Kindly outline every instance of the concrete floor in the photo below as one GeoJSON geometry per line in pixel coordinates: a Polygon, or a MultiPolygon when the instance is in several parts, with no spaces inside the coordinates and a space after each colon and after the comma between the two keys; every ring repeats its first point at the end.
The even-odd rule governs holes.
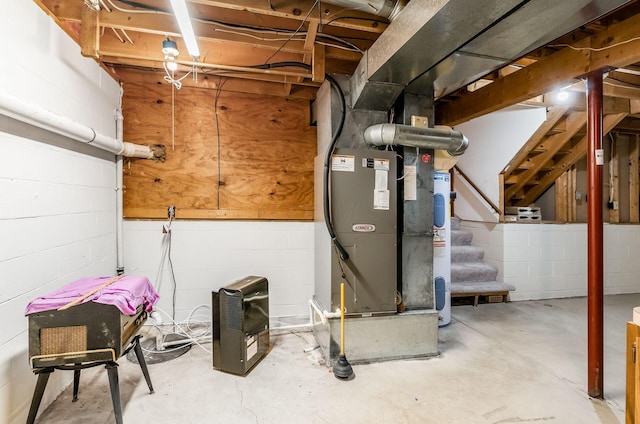
{"type": "MultiPolygon", "coordinates": [[[[150,395],[138,366],[122,358],[119,371],[125,423],[297,423],[511,423],[534,422],[572,423],[623,423],[625,402],[625,323],[632,319],[632,308],[640,304],[640,294],[610,296],[605,297],[605,401],[591,400],[586,393],[586,298],[578,298],[454,307],[452,324],[440,330],[440,356],[431,359],[395,361],[354,366],[355,378],[350,381],[338,381],[321,361],[320,351],[305,352],[306,348],[316,344],[310,332],[271,334],[272,349],[264,360],[245,378],[212,370],[210,354],[196,347],[184,356],[169,362],[149,366],[156,394],[150,395]]],[[[102,368],[83,372],[79,401],[72,404],[70,387],[42,414],[36,423],[114,423],[106,373],[102,368]]]]}

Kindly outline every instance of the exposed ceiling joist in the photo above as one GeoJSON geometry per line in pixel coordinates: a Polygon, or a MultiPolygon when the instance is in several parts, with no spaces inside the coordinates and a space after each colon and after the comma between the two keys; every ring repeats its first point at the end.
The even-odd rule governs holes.
{"type": "Polygon", "coordinates": [[[382,19],[371,19],[371,15],[358,11],[350,10],[341,6],[334,5],[327,3],[322,3],[322,10],[311,10],[320,4],[313,0],[273,0],[269,2],[265,0],[245,0],[241,2],[233,0],[189,0],[193,3],[221,8],[251,12],[251,13],[295,20],[302,22],[306,20],[310,22],[316,22],[322,25],[327,25],[381,34],[386,29],[387,25],[382,19]]]}
{"type": "Polygon", "coordinates": [[[567,84],[571,80],[600,69],[623,67],[640,61],[640,39],[636,39],[640,34],[640,16],[636,15],[619,23],[614,24],[581,41],[570,47],[565,47],[557,52],[513,73],[497,79],[493,83],[465,95],[456,100],[441,105],[437,110],[437,122],[452,126],[540,95],[567,84]]]}

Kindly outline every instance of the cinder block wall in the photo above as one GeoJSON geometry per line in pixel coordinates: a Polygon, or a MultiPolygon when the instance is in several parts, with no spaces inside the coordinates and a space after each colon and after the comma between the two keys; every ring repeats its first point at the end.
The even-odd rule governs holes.
{"type": "MultiPolygon", "coordinates": [[[[270,299],[270,317],[278,317],[308,315],[308,301],[313,295],[314,279],[314,264],[313,257],[314,241],[313,222],[184,221],[175,221],[172,225],[172,245],[171,254],[176,280],[176,320],[184,320],[191,310],[201,304],[211,305],[211,292],[249,275],[265,276],[269,281],[270,299]]],[[[125,261],[128,269],[135,269],[135,273],[147,276],[155,282],[162,254],[162,222],[127,220],[124,225],[125,239],[125,261]]],[[[172,309],[171,294],[173,289],[168,260],[161,272],[162,284],[160,288],[161,299],[158,306],[170,314],[172,309]]]]}
{"type": "MultiPolygon", "coordinates": [[[[514,284],[517,290],[511,294],[511,300],[523,300],[585,296],[587,292],[587,224],[525,224],[521,223],[509,224],[499,224],[464,221],[461,227],[474,233],[473,244],[485,248],[485,261],[499,268],[498,280],[514,284]]],[[[626,224],[604,224],[604,294],[637,293],[640,289],[637,277],[640,273],[640,263],[637,259],[637,253],[640,248],[640,225],[626,224]]]]}
{"type": "MultiPolygon", "coordinates": [[[[31,371],[28,360],[27,320],[24,316],[24,308],[30,300],[77,278],[89,275],[114,275],[116,265],[115,234],[115,202],[116,168],[113,156],[86,149],[75,150],[72,144],[64,139],[16,122],[0,114],[0,326],[0,423],[25,423],[36,379],[31,371]]],[[[115,136],[114,110],[119,105],[120,87],[95,62],[80,55],[78,46],[63,32],[31,1],[9,2],[0,16],[0,34],[7,41],[0,86],[0,91],[36,104],[90,126],[107,135],[115,136]]],[[[72,373],[56,372],[49,381],[40,410],[44,409],[72,379],[72,373]]]]}

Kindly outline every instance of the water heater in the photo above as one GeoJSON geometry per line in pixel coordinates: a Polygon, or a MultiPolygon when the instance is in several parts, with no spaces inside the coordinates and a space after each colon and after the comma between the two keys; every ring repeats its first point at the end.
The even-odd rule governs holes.
{"type": "Polygon", "coordinates": [[[434,171],[434,206],[433,269],[434,280],[435,300],[436,308],[439,314],[439,326],[443,326],[449,324],[451,320],[451,247],[450,210],[449,206],[450,192],[450,172],[434,171]]]}

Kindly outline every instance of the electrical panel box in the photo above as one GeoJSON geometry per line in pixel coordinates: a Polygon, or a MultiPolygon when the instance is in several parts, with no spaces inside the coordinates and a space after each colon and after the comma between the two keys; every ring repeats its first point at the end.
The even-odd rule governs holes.
{"type": "Polygon", "coordinates": [[[249,276],[217,291],[212,292],[213,359],[213,368],[226,372],[243,375],[249,372],[267,353],[269,346],[269,309],[268,280],[263,277],[249,276]]]}
{"type": "Polygon", "coordinates": [[[332,157],[331,170],[331,199],[332,221],[338,238],[350,256],[347,261],[340,261],[337,254],[332,255],[331,311],[340,307],[340,285],[345,280],[345,314],[350,315],[370,315],[396,312],[397,272],[397,154],[392,151],[365,149],[336,149],[332,157]],[[343,271],[347,281],[342,278],[343,271]]]}

